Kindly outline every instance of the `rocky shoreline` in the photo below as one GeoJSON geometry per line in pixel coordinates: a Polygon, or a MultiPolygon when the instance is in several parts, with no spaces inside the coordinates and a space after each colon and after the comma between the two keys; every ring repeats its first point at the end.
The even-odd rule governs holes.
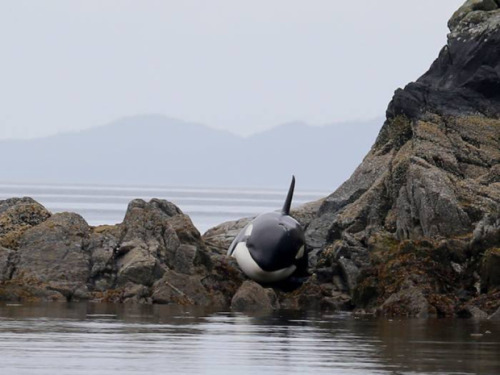
{"type": "Polygon", "coordinates": [[[416,81],[397,91],[387,110],[387,118],[373,147],[351,177],[330,196],[295,209],[292,214],[306,229],[310,277],[301,285],[266,288],[246,279],[232,259],[224,255],[233,238],[249,219],[221,224],[201,236],[187,215],[170,202],[154,199],[149,202],[138,200],[130,202],[123,223],[111,226],[90,227],[81,216],[73,213],[52,214],[31,198],[14,198],[0,202],[0,301],[88,301],[126,303],[154,303],[211,306],[215,308],[249,311],[268,311],[276,309],[299,309],[344,310],[388,316],[485,318],[500,319],[500,5],[497,0],[469,0],[451,17],[448,42],[427,73],[416,81]]]}
{"type": "MultiPolygon", "coordinates": [[[[318,283],[316,274],[296,290],[286,292],[278,288],[265,288],[245,278],[232,258],[225,256],[228,244],[248,219],[243,219],[235,223],[227,223],[211,230],[203,237],[193,225],[189,217],[173,204],[165,200],[153,199],[148,202],[138,199],[130,202],[123,222],[116,225],[90,227],[80,215],[68,212],[52,214],[33,199],[25,197],[0,201],[0,301],[87,301],[97,302],[195,305],[223,309],[266,311],[279,308],[296,309],[322,308],[343,309],[350,308],[350,296],[344,292],[332,293],[334,286],[318,283]]],[[[314,202],[294,211],[295,216],[302,219],[304,225],[312,218],[311,213],[319,208],[319,202],[314,202]]]]}

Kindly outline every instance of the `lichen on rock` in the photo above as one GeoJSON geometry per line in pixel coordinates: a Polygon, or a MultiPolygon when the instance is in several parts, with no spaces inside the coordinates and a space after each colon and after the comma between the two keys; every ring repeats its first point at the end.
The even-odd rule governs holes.
{"type": "Polygon", "coordinates": [[[51,216],[50,212],[44,208],[41,204],[28,197],[22,198],[13,198],[0,201],[0,245],[12,249],[16,249],[18,246],[19,239],[26,230],[41,223],[46,220],[51,216]]]}

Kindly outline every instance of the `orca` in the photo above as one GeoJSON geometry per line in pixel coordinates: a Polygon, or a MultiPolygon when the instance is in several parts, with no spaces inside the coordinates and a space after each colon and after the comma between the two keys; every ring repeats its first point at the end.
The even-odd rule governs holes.
{"type": "Polygon", "coordinates": [[[293,274],[307,273],[307,253],[305,249],[305,240],[303,228],[295,219],[290,216],[290,209],[295,186],[295,179],[293,175],[291,184],[281,212],[272,212],[261,214],[254,219],[244,228],[240,232],[233,241],[228,250],[228,256],[234,257],[242,271],[250,278],[262,284],[279,282],[288,278],[293,274]]]}

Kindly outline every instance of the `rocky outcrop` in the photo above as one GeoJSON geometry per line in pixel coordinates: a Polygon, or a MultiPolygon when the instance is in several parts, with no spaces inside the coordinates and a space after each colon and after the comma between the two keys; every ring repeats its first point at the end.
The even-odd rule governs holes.
{"type": "Polygon", "coordinates": [[[54,215],[44,222],[27,230],[21,237],[16,255],[15,269],[11,280],[19,283],[26,281],[33,285],[46,285],[46,288],[60,293],[70,299],[75,293],[79,297],[86,297],[88,293],[86,283],[89,277],[90,265],[90,253],[84,244],[90,233],[90,228],[82,217],[73,213],[62,213],[54,215]]]}
{"type": "Polygon", "coordinates": [[[0,247],[0,300],[87,300],[138,303],[166,303],[227,306],[243,280],[240,273],[231,262],[216,254],[210,255],[204,242],[188,216],[170,202],[154,199],[149,202],[138,200],[130,202],[123,223],[115,226],[90,227],[81,216],[73,213],[59,213],[51,216],[42,206],[30,199],[0,201],[0,207],[9,207],[9,222],[18,224],[0,227],[4,239],[14,231],[17,235],[14,248],[0,247]],[[38,215],[26,216],[25,212],[34,212],[38,215]]]}
{"type": "MultiPolygon", "coordinates": [[[[38,212],[46,213],[43,220],[32,220],[19,231],[17,227],[1,227],[3,236],[8,236],[13,230],[18,237],[13,248],[0,247],[0,300],[43,301],[68,301],[85,300],[132,303],[148,303],[208,306],[232,309],[236,311],[268,312],[277,308],[300,309],[318,308],[335,309],[346,308],[350,300],[340,279],[340,267],[336,273],[329,270],[321,270],[304,284],[282,285],[275,289],[263,287],[246,279],[233,259],[226,257],[225,253],[232,239],[249,219],[224,224],[210,231],[202,238],[188,216],[170,202],[154,199],[148,202],[137,200],[130,202],[123,222],[119,225],[90,227],[81,216],[73,213],[50,214],[42,206],[30,199],[18,200],[13,199],[8,202],[20,202],[36,208],[38,212]],[[339,288],[333,286],[333,280],[337,280],[339,288]]],[[[294,214],[306,227],[315,215],[320,203],[314,202],[293,210],[294,214]]],[[[16,208],[10,212],[10,222],[23,223],[25,209],[16,208]]]]}
{"type": "Polygon", "coordinates": [[[155,280],[162,277],[167,268],[182,273],[204,272],[209,265],[209,259],[200,236],[190,219],[179,210],[176,206],[169,202],[154,199],[147,203],[141,200],[135,200],[130,203],[122,224],[116,258],[117,272],[117,281],[120,286],[129,282],[151,286],[155,280]]]}
{"type": "MultiPolygon", "coordinates": [[[[344,268],[343,278],[357,306],[376,308],[383,314],[419,316],[434,315],[453,315],[466,304],[476,300],[481,292],[494,293],[498,285],[497,249],[500,245],[500,51],[500,7],[497,1],[468,1],[450,20],[448,42],[428,72],[416,81],[397,91],[387,110],[387,119],[372,149],[348,181],[325,200],[306,232],[307,241],[318,254],[318,262],[344,268]]],[[[489,313],[495,307],[482,300],[489,313]]]]}
{"type": "Polygon", "coordinates": [[[279,308],[278,298],[275,291],[271,288],[265,288],[253,281],[247,280],[240,287],[232,299],[231,304],[231,308],[233,311],[252,312],[263,312],[265,313],[279,308]]]}

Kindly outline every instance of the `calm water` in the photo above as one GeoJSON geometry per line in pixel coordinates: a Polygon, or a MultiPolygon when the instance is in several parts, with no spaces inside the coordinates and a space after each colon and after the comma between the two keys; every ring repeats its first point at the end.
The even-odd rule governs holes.
{"type": "MultiPolygon", "coordinates": [[[[190,216],[194,223],[201,233],[212,227],[225,221],[238,219],[281,208],[287,193],[287,188],[278,190],[268,189],[234,189],[183,187],[153,187],[74,185],[26,184],[0,183],[0,200],[15,197],[29,196],[41,203],[52,212],[70,211],[80,213],[90,225],[114,224],[122,221],[126,211],[127,205],[132,199],[139,198],[148,200],[152,198],[166,199],[174,203],[190,216]]],[[[294,197],[294,206],[299,205],[328,195],[327,191],[302,191],[297,187],[294,197]]]]}
{"type": "Polygon", "coordinates": [[[459,320],[395,320],[359,319],[347,314],[319,315],[312,313],[293,314],[282,312],[264,316],[253,316],[158,306],[128,306],[93,304],[51,304],[38,305],[0,305],[0,374],[239,374],[498,374],[500,370],[500,324],[459,320]],[[479,338],[470,335],[491,331],[479,338]]]}

